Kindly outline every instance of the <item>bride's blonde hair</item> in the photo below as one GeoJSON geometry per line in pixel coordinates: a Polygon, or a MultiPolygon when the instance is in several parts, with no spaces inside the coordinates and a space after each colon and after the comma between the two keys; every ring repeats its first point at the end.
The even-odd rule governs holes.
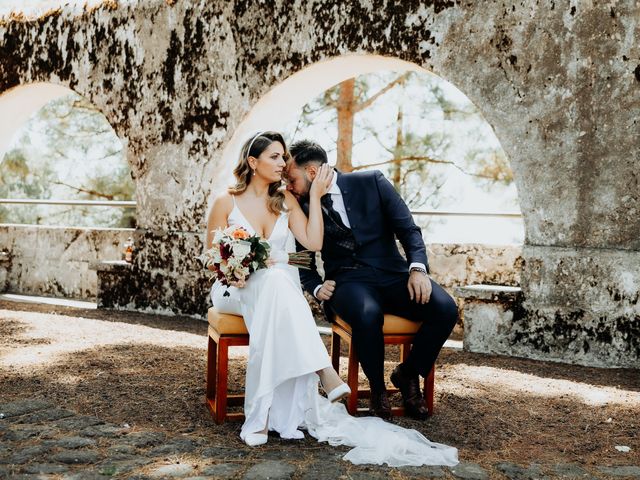
{"type": "MultiPolygon", "coordinates": [[[[233,171],[236,180],[236,184],[228,188],[228,192],[232,195],[238,195],[242,193],[246,190],[252,179],[253,173],[248,160],[250,156],[257,158],[264,152],[268,146],[277,141],[283,146],[285,162],[289,156],[286,144],[283,137],[280,133],[272,131],[265,131],[257,134],[248,139],[243,146],[240,155],[238,162],[233,171]]],[[[282,181],[278,181],[270,184],[268,190],[268,195],[267,206],[269,211],[278,215],[284,210],[284,194],[281,190],[282,185],[282,181]]]]}

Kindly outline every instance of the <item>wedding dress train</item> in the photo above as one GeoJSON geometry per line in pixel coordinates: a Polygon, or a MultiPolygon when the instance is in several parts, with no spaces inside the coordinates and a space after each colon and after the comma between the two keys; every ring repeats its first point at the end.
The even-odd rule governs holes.
{"type": "MultiPolygon", "coordinates": [[[[301,290],[297,269],[285,264],[279,263],[272,267],[254,272],[249,278],[244,288],[226,287],[216,282],[212,288],[211,295],[214,306],[224,313],[241,314],[250,334],[249,355],[246,374],[244,411],[245,419],[240,436],[245,442],[248,436],[264,430],[265,426],[287,439],[304,438],[303,429],[320,441],[326,441],[332,445],[345,445],[355,447],[343,457],[353,463],[388,464],[392,466],[444,465],[451,466],[457,464],[457,449],[431,442],[417,431],[403,428],[373,417],[351,417],[341,403],[332,403],[318,392],[319,377],[315,372],[330,366],[329,356],[321,340],[309,306],[301,290]],[[223,296],[226,289],[230,296],[223,296]]],[[[288,215],[281,213],[268,240],[274,250],[294,251],[294,239],[288,227],[288,215]]],[[[254,230],[235,203],[228,220],[229,225],[240,225],[253,234],[254,230]]]]}

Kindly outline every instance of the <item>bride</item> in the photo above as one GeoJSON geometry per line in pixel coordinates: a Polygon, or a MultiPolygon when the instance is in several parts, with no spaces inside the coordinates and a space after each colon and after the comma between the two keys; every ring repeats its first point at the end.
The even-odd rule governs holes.
{"type": "Polygon", "coordinates": [[[409,465],[457,465],[457,449],[431,442],[415,430],[407,430],[373,417],[354,418],[350,416],[338,401],[349,394],[350,390],[331,366],[328,354],[321,340],[309,306],[302,293],[297,270],[287,264],[287,253],[295,250],[295,239],[307,249],[319,252],[323,239],[323,221],[320,200],[331,185],[333,170],[325,164],[313,181],[310,190],[309,219],[304,213],[294,196],[282,188],[282,177],[288,154],[284,139],[279,133],[268,131],[256,134],[245,142],[233,174],[237,183],[215,199],[209,215],[207,229],[207,248],[211,248],[214,230],[238,225],[268,241],[272,249],[269,268],[256,271],[245,282],[226,287],[218,282],[214,283],[211,293],[212,303],[220,312],[242,315],[250,335],[249,355],[245,385],[244,423],[240,435],[249,446],[266,444],[268,431],[277,431],[283,439],[299,439],[304,437],[303,428],[320,441],[355,446],[344,458],[356,463],[387,463],[392,466],[409,465]],[[318,392],[318,378],[328,398],[321,397],[318,392]]]}

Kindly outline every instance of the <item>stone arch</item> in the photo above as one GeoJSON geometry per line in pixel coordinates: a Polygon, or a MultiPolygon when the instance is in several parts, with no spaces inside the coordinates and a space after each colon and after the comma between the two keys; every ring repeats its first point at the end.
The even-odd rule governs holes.
{"type": "MultiPolygon", "coordinates": [[[[82,99],[80,107],[90,109],[92,118],[86,119],[97,122],[95,126],[102,128],[107,126],[110,131],[103,140],[114,140],[122,147],[124,160],[127,161],[125,148],[126,144],[115,132],[102,111],[79,93],[59,83],[47,82],[36,82],[22,84],[0,94],[0,164],[11,143],[22,131],[31,117],[52,102],[66,96],[73,95],[74,101],[82,99]]],[[[66,200],[64,196],[54,195],[55,200],[66,200]]],[[[86,187],[85,185],[77,184],[78,188],[86,187]]],[[[64,175],[57,180],[65,181],[64,175]]],[[[87,143],[94,143],[90,139],[87,143]]]]}
{"type": "MultiPolygon", "coordinates": [[[[274,86],[257,100],[239,123],[222,149],[222,163],[217,165],[215,170],[210,166],[209,174],[214,178],[212,191],[224,190],[227,184],[243,143],[258,130],[280,130],[291,117],[299,112],[306,103],[329,88],[345,80],[359,75],[384,71],[412,71],[437,76],[436,74],[414,63],[399,58],[361,53],[345,55],[322,60],[305,66],[274,86]]],[[[482,105],[474,104],[482,114],[482,105]]],[[[211,206],[213,197],[208,201],[211,206]]],[[[438,77],[447,82],[447,78],[438,77]]]]}
{"type": "Polygon", "coordinates": [[[640,304],[636,293],[640,290],[640,180],[637,170],[640,154],[637,144],[640,54],[637,21],[640,5],[630,0],[610,5],[597,2],[570,2],[566,4],[438,1],[374,2],[309,1],[293,9],[290,2],[270,2],[267,23],[262,3],[142,0],[121,5],[111,1],[79,14],[68,7],[34,19],[0,19],[0,93],[15,86],[38,81],[58,82],[79,92],[103,111],[120,137],[127,139],[130,164],[137,180],[141,249],[134,278],[122,283],[120,306],[203,313],[202,297],[207,281],[194,273],[199,267],[188,252],[198,251],[212,177],[204,172],[223,166],[222,147],[254,104],[283,79],[314,63],[344,55],[365,53],[406,60],[449,80],[481,107],[514,168],[526,232],[522,281],[525,300],[519,321],[522,330],[509,339],[515,351],[527,355],[600,365],[638,366],[640,304]]]}
{"type": "Polygon", "coordinates": [[[3,158],[8,146],[15,135],[31,115],[48,103],[50,101],[71,92],[68,88],[57,84],[51,83],[38,82],[30,85],[21,85],[8,90],[0,95],[0,139],[0,159],[3,158]]]}

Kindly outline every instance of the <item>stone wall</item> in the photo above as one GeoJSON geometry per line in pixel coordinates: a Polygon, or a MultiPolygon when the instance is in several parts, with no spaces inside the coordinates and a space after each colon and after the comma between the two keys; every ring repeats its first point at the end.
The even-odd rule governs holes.
{"type": "Polygon", "coordinates": [[[629,338],[616,335],[620,327],[636,329],[639,321],[637,257],[640,246],[640,187],[638,133],[640,114],[640,5],[637,1],[599,2],[410,1],[399,2],[319,0],[306,2],[279,0],[265,4],[254,2],[141,0],[120,5],[112,0],[79,15],[63,9],[33,20],[16,19],[0,22],[0,92],[36,81],[66,85],[91,101],[103,112],[125,144],[137,189],[140,252],[130,281],[138,283],[128,305],[190,313],[199,307],[188,302],[182,292],[200,288],[192,253],[203,232],[207,207],[219,174],[234,160],[222,158],[223,148],[259,99],[288,77],[318,63],[349,55],[376,55],[409,61],[452,82],[474,102],[494,129],[510,161],[516,179],[526,231],[522,280],[525,305],[521,345],[533,355],[549,355],[572,362],[576,354],[557,333],[541,336],[538,331],[573,332],[582,340],[582,359],[621,358],[637,362],[640,354],[629,338]],[[593,283],[600,292],[614,292],[609,311],[593,303],[593,283]],[[551,291],[567,292],[563,302],[551,291]],[[576,303],[585,314],[576,315],[576,303]]]}
{"type": "Polygon", "coordinates": [[[450,244],[427,244],[431,276],[440,284],[452,293],[454,287],[475,284],[486,284],[516,286],[520,286],[520,274],[523,262],[522,255],[522,246],[510,245],[450,244]]]}
{"type": "Polygon", "coordinates": [[[4,260],[0,260],[0,291],[5,292],[95,300],[97,293],[97,276],[95,271],[90,268],[91,263],[103,260],[117,260],[121,258],[122,246],[126,239],[134,233],[132,229],[73,228],[63,227],[12,225],[0,225],[0,251],[5,252],[4,260]]]}
{"type": "Polygon", "coordinates": [[[640,252],[634,251],[558,248],[551,250],[533,246],[526,246],[524,252],[527,262],[522,276],[523,290],[526,294],[522,310],[516,312],[516,321],[512,336],[514,349],[519,355],[542,359],[546,358],[595,366],[620,366],[640,368],[640,252]]]}
{"type": "MultiPolygon", "coordinates": [[[[65,227],[46,227],[15,225],[0,225],[0,242],[6,255],[5,261],[0,260],[0,291],[39,295],[57,296],[96,300],[97,290],[96,270],[90,265],[103,261],[120,260],[123,242],[136,231],[129,229],[76,229],[65,227]]],[[[520,246],[488,246],[473,244],[429,244],[428,249],[433,278],[453,293],[453,287],[473,283],[491,283],[507,285],[518,285],[522,259],[520,246]]],[[[100,305],[109,308],[131,309],[135,308],[171,312],[171,308],[161,309],[135,303],[134,266],[106,265],[101,268],[100,305]]],[[[212,278],[199,268],[193,275],[198,281],[186,281],[173,287],[180,296],[172,305],[195,305],[194,315],[204,317],[209,304],[207,294],[212,278]]],[[[147,285],[158,285],[158,296],[162,295],[162,276],[166,269],[178,269],[181,256],[172,256],[166,251],[149,258],[174,258],[171,264],[154,264],[149,259],[138,262],[150,276],[147,285]]],[[[195,245],[186,244],[180,247],[186,251],[199,252],[203,245],[199,243],[195,245]]],[[[137,238],[137,245],[143,245],[144,239],[137,238]]],[[[149,255],[145,249],[135,255],[149,255]]],[[[171,244],[167,243],[164,248],[170,248],[171,244]]]]}

